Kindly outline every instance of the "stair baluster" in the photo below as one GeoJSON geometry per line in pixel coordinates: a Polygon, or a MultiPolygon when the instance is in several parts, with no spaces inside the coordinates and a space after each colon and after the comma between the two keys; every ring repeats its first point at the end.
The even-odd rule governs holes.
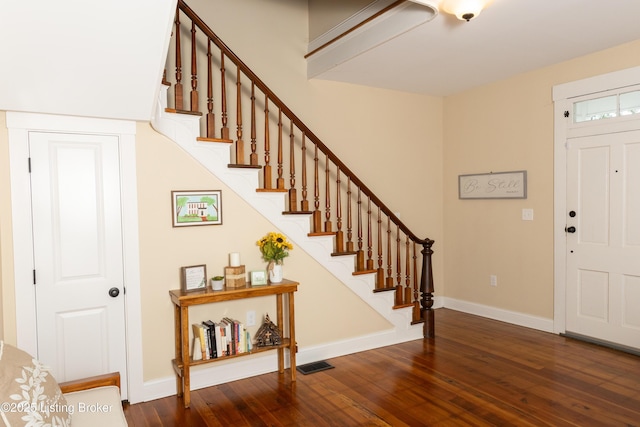
{"type": "Polygon", "coordinates": [[[237,68],[236,72],[236,124],[237,128],[236,135],[236,140],[235,161],[236,165],[245,165],[245,160],[244,147],[242,121],[242,93],[241,72],[240,68],[237,68]]]}
{"type": "Polygon", "coordinates": [[[336,233],[335,242],[335,254],[340,254],[344,252],[344,234],[342,230],[342,210],[341,187],[340,169],[338,166],[336,173],[337,178],[336,181],[336,233]]]}
{"type": "Polygon", "coordinates": [[[289,138],[290,142],[289,147],[290,159],[289,157],[290,173],[289,205],[289,212],[297,212],[297,195],[295,175],[295,141],[293,121],[290,121],[290,133],[289,138]]]}
{"type": "Polygon", "coordinates": [[[282,115],[282,111],[283,110],[279,109],[278,114],[278,134],[277,157],[277,173],[276,188],[279,190],[284,190],[283,165],[283,130],[282,115]]]}
{"type": "Polygon", "coordinates": [[[191,32],[191,75],[190,109],[191,112],[199,112],[199,103],[197,87],[197,66],[196,43],[196,29],[195,22],[192,21],[191,32]]]}
{"type": "Polygon", "coordinates": [[[205,118],[206,122],[206,138],[211,139],[215,139],[215,117],[214,110],[213,87],[212,55],[211,48],[211,41],[208,39],[207,48],[207,113],[205,118]]]}
{"type": "Polygon", "coordinates": [[[301,212],[309,212],[309,206],[307,186],[307,167],[306,138],[303,132],[301,139],[301,154],[302,184],[302,191],[301,212]]]}
{"type": "Polygon", "coordinates": [[[179,19],[180,15],[177,12],[175,22],[175,57],[176,81],[174,87],[174,108],[178,111],[183,111],[183,95],[182,74],[181,33],[181,27],[179,19]]]}

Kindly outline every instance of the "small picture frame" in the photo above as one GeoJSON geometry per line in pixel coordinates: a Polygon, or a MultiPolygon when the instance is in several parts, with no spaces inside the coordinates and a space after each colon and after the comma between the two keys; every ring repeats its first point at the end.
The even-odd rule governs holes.
{"type": "Polygon", "coordinates": [[[268,281],[267,278],[266,271],[262,270],[257,270],[259,271],[251,271],[250,276],[251,282],[251,286],[260,286],[267,285],[268,281]]]}
{"type": "Polygon", "coordinates": [[[172,221],[173,227],[195,226],[218,225],[222,224],[222,215],[221,190],[209,190],[205,191],[171,191],[172,205],[172,221]]]}
{"type": "Polygon", "coordinates": [[[193,266],[181,267],[181,290],[184,292],[189,292],[194,291],[201,290],[206,288],[207,279],[206,270],[206,265],[195,265],[193,266]]]}

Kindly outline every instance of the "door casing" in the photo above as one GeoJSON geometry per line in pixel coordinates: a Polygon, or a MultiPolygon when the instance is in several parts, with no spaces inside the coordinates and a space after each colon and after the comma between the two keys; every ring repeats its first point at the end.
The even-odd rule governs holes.
{"type": "Polygon", "coordinates": [[[12,220],[17,343],[18,347],[32,354],[37,354],[35,293],[33,282],[33,262],[32,229],[30,220],[31,198],[28,164],[29,131],[100,134],[117,135],[120,141],[120,166],[122,183],[121,195],[124,208],[122,218],[124,262],[124,277],[127,293],[127,302],[125,310],[127,333],[127,361],[129,373],[128,384],[121,385],[128,388],[128,398],[131,403],[144,401],[142,345],[139,253],[135,139],[136,123],[131,121],[102,119],[15,112],[6,112],[6,119],[9,136],[9,146],[12,220]]]}
{"type": "MultiPolygon", "coordinates": [[[[574,98],[592,94],[596,97],[598,93],[636,85],[640,84],[640,66],[619,71],[559,85],[553,86],[554,116],[554,267],[554,333],[566,333],[566,253],[567,249],[565,228],[567,215],[567,156],[566,143],[573,114],[572,107],[574,98]],[[570,111],[569,117],[565,117],[564,111],[570,111]]],[[[617,131],[640,130],[640,118],[633,117],[623,121],[616,121],[614,125],[605,120],[571,131],[571,136],[584,136],[611,132],[614,126],[617,131]]]]}

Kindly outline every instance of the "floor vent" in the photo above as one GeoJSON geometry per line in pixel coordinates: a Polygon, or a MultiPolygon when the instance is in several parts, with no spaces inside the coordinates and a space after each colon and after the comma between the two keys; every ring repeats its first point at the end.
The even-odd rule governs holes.
{"type": "Polygon", "coordinates": [[[304,374],[309,374],[329,369],[333,368],[335,367],[324,361],[319,361],[317,362],[310,363],[303,365],[297,366],[296,370],[304,374]]]}

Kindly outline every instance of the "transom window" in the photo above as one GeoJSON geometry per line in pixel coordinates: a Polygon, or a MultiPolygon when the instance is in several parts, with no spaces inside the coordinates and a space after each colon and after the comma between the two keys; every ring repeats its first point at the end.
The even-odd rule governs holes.
{"type": "Polygon", "coordinates": [[[635,91],[623,92],[610,95],[578,101],[573,103],[573,122],[578,123],[590,121],[608,119],[623,116],[627,116],[635,114],[640,114],[640,90],[633,90],[635,91]]]}

